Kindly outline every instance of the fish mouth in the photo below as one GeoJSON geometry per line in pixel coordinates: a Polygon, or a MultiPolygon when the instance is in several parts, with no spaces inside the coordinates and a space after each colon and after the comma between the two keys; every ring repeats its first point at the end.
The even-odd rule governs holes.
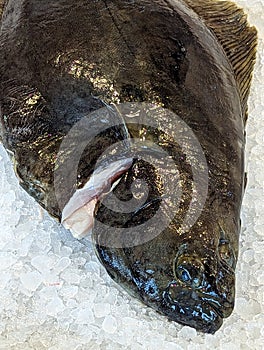
{"type": "Polygon", "coordinates": [[[182,286],[175,282],[173,282],[168,287],[163,294],[162,304],[159,310],[166,314],[169,319],[194,328],[201,332],[214,334],[221,326],[223,322],[223,318],[233,309],[232,305],[224,301],[214,293],[207,293],[200,290],[182,286]]]}
{"type": "Polygon", "coordinates": [[[63,209],[62,214],[61,222],[65,228],[70,230],[73,236],[78,239],[81,239],[90,234],[91,231],[94,225],[94,213],[97,202],[101,200],[104,196],[112,190],[114,186],[120,178],[131,166],[133,162],[133,158],[126,158],[115,161],[106,166],[98,167],[93,173],[88,181],[83,188],[76,191],[63,209]]]}

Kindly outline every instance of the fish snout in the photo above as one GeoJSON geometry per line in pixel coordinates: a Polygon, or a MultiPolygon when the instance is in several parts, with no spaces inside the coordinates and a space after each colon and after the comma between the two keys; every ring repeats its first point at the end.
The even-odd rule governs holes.
{"type": "Polygon", "coordinates": [[[195,288],[198,288],[202,286],[204,279],[204,275],[205,269],[204,265],[200,259],[196,256],[195,256],[184,254],[177,258],[175,262],[174,270],[176,279],[181,283],[185,284],[187,286],[195,288]]]}
{"type": "Polygon", "coordinates": [[[217,301],[207,300],[210,296],[202,295],[196,288],[196,290],[190,287],[182,286],[176,281],[169,284],[166,290],[164,291],[161,306],[162,311],[171,319],[188,326],[196,328],[198,331],[210,333],[215,333],[220,327],[223,321],[221,315],[218,310],[218,306],[217,301]],[[207,297],[204,301],[203,299],[207,297]]]}

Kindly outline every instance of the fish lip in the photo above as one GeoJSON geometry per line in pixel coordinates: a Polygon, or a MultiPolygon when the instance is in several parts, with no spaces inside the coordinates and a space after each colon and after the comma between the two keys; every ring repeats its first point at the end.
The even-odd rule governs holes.
{"type": "Polygon", "coordinates": [[[222,318],[224,318],[225,317],[223,312],[221,309],[221,305],[219,305],[221,300],[220,298],[213,297],[210,295],[206,293],[200,292],[202,293],[197,293],[199,298],[205,302],[208,305],[222,318]]]}
{"type": "MultiPolygon", "coordinates": [[[[190,294],[190,291],[195,292],[195,293],[199,299],[206,303],[206,305],[210,305],[218,314],[220,317],[225,318],[225,313],[223,310],[233,309],[233,303],[225,300],[217,295],[211,295],[213,294],[205,291],[204,292],[204,287],[196,288],[192,288],[181,285],[178,286],[181,287],[183,292],[189,292],[190,294]]],[[[170,283],[168,289],[172,286],[174,286],[179,283],[172,282],[174,283],[170,283]]]]}
{"type": "Polygon", "coordinates": [[[220,306],[221,298],[213,297],[207,293],[202,291],[198,289],[197,290],[177,285],[181,290],[182,293],[191,294],[193,291],[197,297],[197,302],[194,303],[194,299],[190,298],[190,305],[179,300],[173,299],[170,295],[169,288],[176,285],[176,283],[170,283],[169,285],[163,293],[163,297],[160,308],[161,313],[166,313],[168,318],[182,324],[187,325],[205,333],[215,333],[221,326],[223,322],[224,315],[220,306]]]}

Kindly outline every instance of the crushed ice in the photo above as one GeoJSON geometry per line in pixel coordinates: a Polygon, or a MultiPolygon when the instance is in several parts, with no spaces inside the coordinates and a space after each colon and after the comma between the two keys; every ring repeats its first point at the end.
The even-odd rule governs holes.
{"type": "Polygon", "coordinates": [[[231,317],[225,320],[223,327],[214,335],[200,335],[193,329],[170,322],[123,292],[108,276],[97,260],[91,245],[77,241],[45,213],[43,217],[34,201],[19,186],[6,153],[0,144],[0,312],[0,349],[38,349],[61,350],[75,349],[112,350],[125,349],[138,350],[149,349],[153,350],[210,349],[232,350],[239,349],[262,349],[264,341],[264,274],[263,270],[264,202],[264,170],[263,165],[264,149],[263,145],[264,133],[264,0],[237,0],[236,2],[247,10],[251,23],[258,27],[260,39],[258,61],[250,103],[250,115],[247,127],[247,155],[248,185],[243,204],[243,228],[241,236],[239,261],[237,268],[237,295],[235,309],[231,317]]]}

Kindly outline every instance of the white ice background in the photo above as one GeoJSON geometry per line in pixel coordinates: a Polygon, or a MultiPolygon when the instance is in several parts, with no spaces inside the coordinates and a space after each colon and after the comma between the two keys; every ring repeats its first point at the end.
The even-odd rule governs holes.
{"type": "Polygon", "coordinates": [[[249,104],[249,117],[247,127],[247,147],[246,151],[248,182],[243,204],[242,219],[243,225],[240,241],[240,252],[236,275],[236,303],[234,312],[215,335],[200,334],[191,328],[181,326],[174,322],[169,322],[163,317],[130,296],[114,283],[97,260],[91,244],[83,244],[75,239],[64,229],[39,208],[35,201],[26,194],[19,186],[8,156],[0,144],[0,350],[36,349],[63,350],[111,350],[125,349],[176,350],[216,349],[227,350],[263,349],[264,339],[264,318],[263,314],[264,288],[264,270],[263,266],[264,242],[264,86],[264,0],[236,0],[249,15],[249,21],[257,27],[259,34],[259,44],[256,69],[249,104]]]}

